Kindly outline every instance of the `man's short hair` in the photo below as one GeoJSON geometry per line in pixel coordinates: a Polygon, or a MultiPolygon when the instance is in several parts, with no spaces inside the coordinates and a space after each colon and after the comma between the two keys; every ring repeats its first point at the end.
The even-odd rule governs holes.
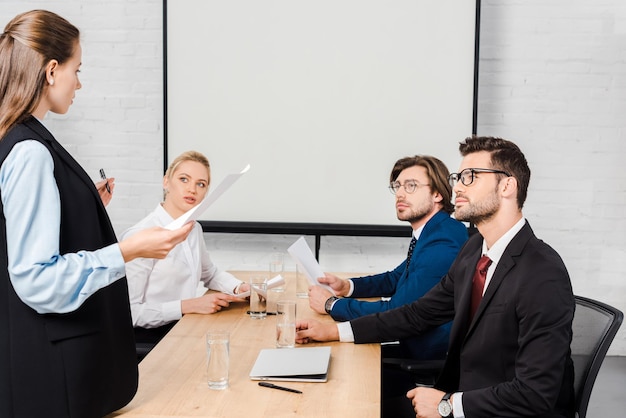
{"type": "Polygon", "coordinates": [[[530,178],[530,170],[526,158],[518,146],[512,142],[498,137],[480,136],[473,136],[465,139],[459,146],[459,150],[462,156],[482,151],[486,151],[490,153],[491,157],[491,167],[475,167],[478,168],[490,168],[505,171],[517,180],[518,187],[517,198],[517,205],[521,210],[526,199],[530,178]]]}

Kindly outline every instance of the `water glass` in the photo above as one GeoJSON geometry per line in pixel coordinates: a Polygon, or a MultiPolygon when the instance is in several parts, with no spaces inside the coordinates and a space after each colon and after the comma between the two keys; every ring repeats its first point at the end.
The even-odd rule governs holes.
{"type": "Polygon", "coordinates": [[[220,390],[227,389],[229,382],[229,331],[209,331],[206,335],[207,361],[207,382],[210,389],[220,390]]]}
{"type": "Polygon", "coordinates": [[[272,278],[279,274],[282,274],[284,269],[284,254],[279,252],[271,253],[270,257],[269,268],[270,278],[272,278]]]}
{"type": "Polygon", "coordinates": [[[267,311],[267,278],[262,276],[255,276],[250,279],[250,317],[254,319],[265,319],[267,311]]]}
{"type": "Polygon", "coordinates": [[[276,325],[276,347],[281,348],[291,348],[295,347],[296,321],[296,302],[289,300],[282,300],[277,302],[276,325]]]}
{"type": "Polygon", "coordinates": [[[296,296],[299,298],[308,298],[308,293],[309,283],[307,278],[305,274],[301,271],[296,263],[296,270],[295,274],[296,280],[296,296]]]}

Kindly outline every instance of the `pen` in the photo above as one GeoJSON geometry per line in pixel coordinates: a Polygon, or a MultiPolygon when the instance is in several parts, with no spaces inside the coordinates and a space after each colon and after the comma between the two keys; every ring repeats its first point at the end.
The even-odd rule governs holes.
{"type": "MultiPolygon", "coordinates": [[[[101,168],[100,171],[100,175],[103,180],[107,180],[107,178],[103,168],[101,168]]],[[[111,193],[111,190],[108,184],[108,182],[106,182],[105,185],[107,192],[111,193]]]]}
{"type": "Polygon", "coordinates": [[[295,393],[299,393],[301,394],[302,392],[298,390],[280,386],[267,382],[259,382],[258,385],[261,386],[275,389],[282,390],[295,393]]]}

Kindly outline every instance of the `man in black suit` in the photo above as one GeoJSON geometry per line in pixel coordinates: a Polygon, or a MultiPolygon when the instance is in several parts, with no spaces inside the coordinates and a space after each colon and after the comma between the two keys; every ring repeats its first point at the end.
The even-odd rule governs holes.
{"type": "Polygon", "coordinates": [[[489,137],[472,137],[459,144],[463,159],[459,172],[450,176],[456,193],[455,214],[457,219],[474,223],[480,233],[470,238],[441,282],[419,300],[400,308],[338,324],[321,324],[313,319],[298,322],[298,342],[339,340],[360,343],[390,341],[422,333],[431,328],[453,319],[449,350],[444,368],[435,388],[417,387],[407,393],[417,417],[573,417],[573,366],[570,354],[571,328],[575,304],[568,273],[559,255],[549,246],[537,238],[523,216],[521,210],[526,197],[530,173],[525,157],[516,145],[504,139],[489,137]]]}

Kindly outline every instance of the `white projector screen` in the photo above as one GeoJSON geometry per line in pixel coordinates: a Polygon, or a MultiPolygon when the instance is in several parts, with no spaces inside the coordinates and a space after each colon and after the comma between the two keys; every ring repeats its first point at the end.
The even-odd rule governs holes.
{"type": "Polygon", "coordinates": [[[193,149],[205,153],[211,162],[213,188],[226,176],[250,164],[252,169],[201,216],[202,220],[215,221],[319,223],[397,225],[393,196],[387,190],[391,168],[398,158],[418,154],[434,155],[444,161],[452,172],[459,168],[458,142],[472,134],[474,111],[475,49],[477,12],[476,1],[372,0],[180,0],[164,2],[166,17],[166,163],[184,151],[193,149]]]}

